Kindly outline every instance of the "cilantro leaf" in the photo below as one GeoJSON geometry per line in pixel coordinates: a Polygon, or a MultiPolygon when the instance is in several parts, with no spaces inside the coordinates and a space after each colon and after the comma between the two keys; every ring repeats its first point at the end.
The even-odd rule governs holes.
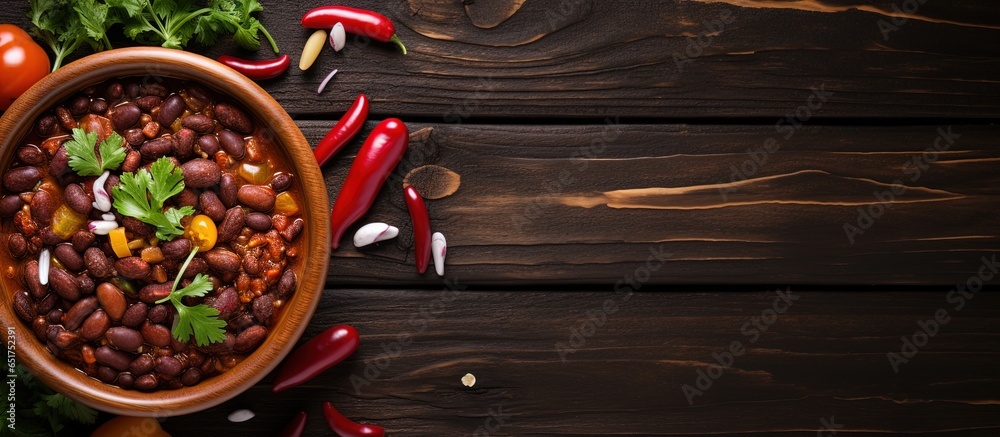
{"type": "MultiPolygon", "coordinates": [[[[162,303],[169,300],[175,307],[177,314],[173,322],[172,332],[177,341],[187,342],[193,334],[196,344],[203,346],[225,340],[225,332],[226,322],[218,318],[219,314],[218,309],[202,304],[188,306],[183,303],[182,299],[186,297],[201,297],[213,289],[213,285],[207,275],[197,274],[189,285],[180,289],[176,289],[177,281],[175,281],[174,289],[169,296],[159,300],[155,303],[162,303]]],[[[177,277],[181,277],[191,259],[197,252],[197,247],[188,258],[177,277]]]]}
{"type": "Polygon", "coordinates": [[[131,217],[157,227],[156,235],[159,239],[169,241],[184,232],[180,222],[183,217],[194,213],[194,207],[187,206],[177,209],[173,208],[163,211],[163,205],[166,200],[182,191],[184,187],[182,170],[165,157],[161,157],[151,165],[150,170],[140,169],[132,173],[125,172],[121,175],[119,185],[113,187],[113,205],[120,214],[131,217]]]}
{"type": "Polygon", "coordinates": [[[93,424],[97,416],[97,411],[76,402],[61,394],[58,393],[50,395],[42,395],[42,398],[47,406],[59,414],[71,420],[84,424],[93,424]]]}
{"type": "Polygon", "coordinates": [[[118,22],[115,15],[110,13],[109,6],[93,0],[30,0],[28,16],[33,24],[32,34],[46,43],[55,56],[52,71],[58,69],[68,55],[74,52],[83,44],[88,44],[95,50],[111,49],[111,45],[106,35],[109,28],[118,22]]]}
{"type": "Polygon", "coordinates": [[[106,170],[115,170],[122,164],[126,156],[126,150],[122,147],[124,139],[118,134],[114,133],[102,142],[99,147],[100,161],[94,151],[97,144],[97,134],[93,132],[89,133],[78,127],[72,130],[72,139],[65,143],[66,151],[69,158],[69,166],[78,174],[82,176],[99,176],[106,170]]]}

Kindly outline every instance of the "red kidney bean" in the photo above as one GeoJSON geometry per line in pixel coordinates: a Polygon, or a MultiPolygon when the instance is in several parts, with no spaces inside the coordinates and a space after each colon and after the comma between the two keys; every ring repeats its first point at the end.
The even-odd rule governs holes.
{"type": "Polygon", "coordinates": [[[115,270],[121,275],[130,279],[141,279],[146,277],[150,272],[151,268],[148,263],[137,256],[131,256],[115,260],[115,270]]]}
{"type": "Polygon", "coordinates": [[[125,311],[121,320],[122,325],[127,327],[134,328],[140,326],[141,323],[147,319],[148,311],[148,306],[142,302],[138,302],[128,307],[126,311],[125,311]]]}
{"type": "Polygon", "coordinates": [[[122,291],[110,282],[103,282],[97,286],[96,295],[101,306],[111,320],[116,321],[121,320],[125,313],[128,306],[122,291]]]}
{"type": "Polygon", "coordinates": [[[159,378],[154,374],[147,374],[139,376],[136,380],[134,387],[140,390],[145,391],[150,391],[156,389],[159,385],[159,378]]]}
{"type": "MultiPolygon", "coordinates": [[[[233,207],[226,211],[223,219],[218,228],[218,241],[223,242],[229,242],[239,234],[243,227],[246,221],[246,216],[242,207],[233,207]]],[[[209,263],[211,266],[211,261],[209,263]]]]}
{"type": "Polygon", "coordinates": [[[138,236],[149,236],[155,234],[155,228],[150,225],[132,217],[125,216],[121,220],[122,226],[126,228],[126,230],[138,236]]]}
{"type": "Polygon", "coordinates": [[[36,146],[28,144],[19,148],[17,152],[17,158],[24,164],[32,166],[37,166],[43,164],[45,161],[45,155],[43,151],[36,146]]]}
{"type": "Polygon", "coordinates": [[[92,294],[95,290],[95,284],[93,280],[90,276],[85,273],[82,273],[76,276],[76,281],[80,289],[82,294],[92,294]]]}
{"type": "Polygon", "coordinates": [[[79,127],[73,115],[70,111],[63,107],[57,107],[55,111],[56,117],[61,125],[66,131],[70,131],[75,128],[79,127]]]}
{"type": "Polygon", "coordinates": [[[105,96],[108,101],[114,102],[122,98],[124,94],[124,88],[120,82],[111,82],[105,90],[105,96]]]}
{"type": "Polygon", "coordinates": [[[163,98],[167,97],[169,93],[168,89],[162,84],[157,82],[144,82],[141,86],[141,93],[147,95],[154,95],[163,98]]]}
{"type": "Polygon", "coordinates": [[[148,161],[153,161],[170,153],[173,148],[172,139],[165,137],[161,137],[155,139],[149,140],[142,144],[139,150],[142,158],[148,161]]]}
{"type": "Polygon", "coordinates": [[[222,148],[225,152],[235,159],[242,159],[245,153],[245,143],[243,137],[229,130],[222,130],[217,135],[222,148]]]}
{"type": "Polygon", "coordinates": [[[29,323],[38,316],[37,309],[34,303],[26,291],[20,290],[15,292],[13,298],[13,304],[15,311],[21,319],[27,323],[29,323]]]}
{"type": "Polygon", "coordinates": [[[97,367],[97,378],[103,382],[109,384],[113,383],[118,377],[119,372],[109,367],[101,365],[97,367]]]}
{"type": "Polygon", "coordinates": [[[4,196],[0,200],[0,216],[5,217],[10,217],[22,209],[24,203],[20,196],[14,195],[10,195],[4,196]]]}
{"type": "Polygon", "coordinates": [[[276,198],[276,193],[269,187],[253,185],[244,185],[238,189],[237,198],[240,203],[255,210],[262,212],[270,211],[274,206],[276,198]]]}
{"type": "Polygon", "coordinates": [[[203,191],[199,197],[199,203],[203,213],[214,221],[217,222],[221,221],[225,217],[226,209],[214,191],[203,191]]]}
{"type": "Polygon", "coordinates": [[[93,341],[98,339],[103,336],[110,327],[111,320],[103,310],[96,310],[85,320],[80,328],[79,333],[85,340],[93,341]]]}
{"type": "MultiPolygon", "coordinates": [[[[131,150],[127,152],[124,162],[121,167],[121,172],[134,172],[140,167],[142,159],[141,154],[137,151],[131,150]]],[[[139,143],[141,144],[141,140],[139,143]]]]}
{"type": "Polygon", "coordinates": [[[218,139],[215,135],[206,135],[199,138],[197,143],[200,151],[208,156],[212,156],[222,148],[218,139]]]}
{"type": "Polygon", "coordinates": [[[171,293],[172,283],[168,282],[166,283],[149,284],[141,288],[139,292],[139,299],[145,303],[152,304],[161,299],[168,297],[171,293]]]}
{"type": "Polygon", "coordinates": [[[28,247],[28,242],[21,233],[12,233],[8,239],[8,250],[12,258],[18,259],[22,257],[26,254],[28,247]]]}
{"type": "Polygon", "coordinates": [[[96,310],[97,310],[99,305],[96,297],[87,297],[75,303],[64,316],[63,320],[63,324],[66,329],[73,330],[79,327],[81,323],[96,310]]]}
{"type": "Polygon", "coordinates": [[[139,84],[134,82],[127,82],[124,87],[125,91],[125,95],[131,98],[135,98],[139,96],[141,90],[139,84]]]}
{"type": "Polygon", "coordinates": [[[41,300],[37,302],[36,307],[39,314],[47,313],[57,306],[60,300],[56,294],[50,293],[45,296],[41,300]]]}
{"type": "Polygon", "coordinates": [[[229,173],[226,173],[221,176],[219,183],[219,190],[218,197],[227,208],[235,207],[238,199],[238,188],[236,178],[237,177],[229,173]]]}
{"type": "Polygon", "coordinates": [[[181,165],[184,177],[184,181],[187,186],[193,188],[205,188],[213,186],[219,183],[222,171],[214,161],[200,158],[195,158],[181,165]]]}
{"type": "Polygon", "coordinates": [[[227,287],[221,292],[215,300],[212,305],[215,309],[219,311],[219,318],[223,320],[228,320],[232,314],[238,307],[240,303],[238,294],[233,287],[227,287]]]}
{"type": "Polygon", "coordinates": [[[69,112],[75,117],[79,117],[84,115],[88,112],[91,102],[89,98],[85,96],[78,96],[69,102],[68,107],[69,112]]]}
{"type": "Polygon", "coordinates": [[[253,125],[248,116],[241,110],[232,105],[225,102],[215,104],[214,111],[215,116],[222,125],[228,128],[244,134],[250,134],[253,130],[253,125]]]}
{"type": "Polygon", "coordinates": [[[185,109],[185,103],[183,99],[180,95],[175,94],[165,99],[160,107],[157,120],[161,126],[169,126],[182,114],[185,109]]]}
{"type": "Polygon", "coordinates": [[[246,223],[248,227],[257,232],[265,232],[271,229],[272,225],[271,217],[266,214],[257,212],[252,212],[247,214],[246,223]]]}
{"type": "Polygon", "coordinates": [[[69,164],[68,166],[69,159],[66,151],[65,146],[60,146],[52,157],[49,162],[49,173],[52,175],[57,177],[62,175],[69,171],[69,164]]]}
{"type": "Polygon", "coordinates": [[[81,295],[81,290],[74,276],[59,268],[51,267],[49,274],[49,283],[52,289],[64,299],[71,301],[76,301],[80,299],[81,295]]]}
{"type": "Polygon", "coordinates": [[[116,384],[123,388],[128,389],[133,387],[135,382],[135,378],[130,372],[124,372],[119,374],[116,384]]]}
{"type": "Polygon", "coordinates": [[[119,371],[124,371],[128,369],[131,362],[129,354],[112,348],[107,346],[101,346],[96,349],[94,353],[96,361],[107,366],[119,371]]]}
{"type": "Polygon", "coordinates": [[[36,131],[40,137],[49,137],[55,134],[57,128],[58,122],[57,118],[53,115],[49,114],[44,116],[40,118],[36,126],[36,131]]]}
{"type": "Polygon", "coordinates": [[[41,173],[36,167],[28,166],[24,167],[18,167],[7,171],[3,177],[3,186],[7,191],[17,193],[32,190],[42,177],[41,173]]]}
{"type": "Polygon", "coordinates": [[[162,304],[156,304],[151,307],[147,315],[148,321],[155,323],[160,323],[165,322],[170,315],[170,311],[166,305],[162,304]]]}
{"type": "Polygon", "coordinates": [[[82,337],[78,334],[72,331],[66,330],[61,327],[56,326],[54,327],[50,327],[50,331],[49,340],[61,349],[68,349],[76,345],[82,341],[82,337]],[[52,328],[58,328],[54,335],[53,334],[52,328]]]}
{"type": "Polygon", "coordinates": [[[174,155],[181,159],[185,159],[191,156],[194,152],[194,144],[196,136],[195,132],[187,128],[183,128],[173,135],[173,139],[174,155]]]}
{"type": "Polygon", "coordinates": [[[247,352],[257,347],[264,339],[267,335],[268,330],[265,326],[255,325],[244,330],[237,335],[233,350],[237,352],[247,352]]]}
{"type": "MultiPolygon", "coordinates": [[[[141,128],[134,128],[126,130],[123,134],[124,138],[128,144],[134,147],[138,147],[146,141],[146,137],[143,133],[141,128]]],[[[137,164],[135,168],[139,168],[137,164]]]]}
{"type": "Polygon", "coordinates": [[[199,197],[196,191],[190,188],[184,188],[174,199],[177,205],[182,207],[185,206],[190,206],[196,209],[198,208],[199,197]]]}
{"type": "MultiPolygon", "coordinates": [[[[232,352],[236,337],[230,332],[226,332],[226,337],[224,341],[210,344],[206,346],[200,346],[197,348],[207,354],[220,355],[228,354],[232,352]]],[[[212,362],[214,358],[206,359],[204,364],[208,364],[212,362]]],[[[209,373],[202,367],[203,373],[209,373]]]]}
{"type": "Polygon", "coordinates": [[[277,173],[272,179],[270,183],[271,188],[278,192],[282,192],[287,190],[291,187],[293,179],[292,175],[285,173],[277,173]]]}
{"type": "Polygon", "coordinates": [[[252,253],[247,253],[243,258],[242,264],[245,273],[256,276],[261,274],[263,270],[263,261],[256,255],[252,253]]]}
{"type": "Polygon", "coordinates": [[[83,254],[90,246],[94,244],[96,237],[93,233],[87,230],[79,230],[72,235],[70,241],[74,249],[79,253],[83,254]]]}
{"type": "Polygon", "coordinates": [[[304,228],[304,220],[300,218],[296,218],[290,225],[280,232],[280,234],[285,240],[289,242],[293,242],[300,234],[304,228]]]}
{"type": "Polygon", "coordinates": [[[41,240],[43,244],[53,246],[63,242],[64,240],[54,232],[50,226],[46,226],[40,230],[38,235],[41,240]]]}
{"type": "Polygon", "coordinates": [[[182,119],[182,126],[202,135],[210,134],[214,132],[215,128],[215,124],[214,120],[204,115],[198,114],[190,115],[182,119]]]}
{"type": "Polygon", "coordinates": [[[153,357],[147,354],[142,354],[135,358],[130,364],[128,370],[133,374],[146,374],[153,370],[155,363],[153,357]]]}
{"type": "Polygon", "coordinates": [[[291,270],[285,270],[278,283],[277,289],[280,297],[283,298],[290,296],[295,289],[297,284],[297,278],[295,273],[291,270]]]}
{"type": "Polygon", "coordinates": [[[239,270],[241,262],[240,257],[236,254],[228,250],[221,248],[216,248],[203,253],[202,255],[210,268],[219,272],[236,272],[239,270]]]}
{"type": "Polygon", "coordinates": [[[108,102],[103,99],[94,99],[90,105],[89,111],[97,115],[103,115],[108,110],[109,106],[108,102]]]}
{"type": "Polygon", "coordinates": [[[159,347],[168,347],[171,343],[171,334],[169,329],[164,325],[149,323],[144,323],[140,329],[142,336],[146,343],[159,347]]]}
{"type": "Polygon", "coordinates": [[[57,308],[58,309],[53,309],[48,312],[45,317],[48,322],[52,324],[61,324],[64,313],[62,310],[57,308]]]}
{"type": "Polygon", "coordinates": [[[262,324],[266,324],[272,315],[274,310],[274,304],[273,306],[274,298],[270,294],[266,294],[254,299],[252,303],[252,311],[255,318],[262,324]]]}
{"type": "Polygon", "coordinates": [[[84,251],[84,263],[90,275],[97,278],[106,278],[111,277],[114,273],[111,262],[109,259],[101,249],[96,247],[90,247],[84,251]]]}
{"type": "Polygon", "coordinates": [[[152,96],[148,96],[137,99],[134,103],[140,108],[142,112],[148,113],[154,108],[160,105],[162,101],[161,97],[152,96]]]}
{"type": "Polygon", "coordinates": [[[111,173],[105,182],[104,187],[106,192],[110,194],[113,193],[113,187],[114,187],[120,184],[120,178],[117,174],[111,173]]]}
{"type": "Polygon", "coordinates": [[[172,259],[177,260],[185,258],[190,254],[192,247],[190,240],[183,238],[175,238],[175,239],[161,244],[161,249],[162,253],[166,259],[172,259]]]}
{"type": "Polygon", "coordinates": [[[71,271],[78,272],[84,268],[84,261],[80,254],[75,250],[71,244],[58,244],[53,250],[53,255],[66,267],[71,271]]]}
{"type": "Polygon", "coordinates": [[[110,346],[123,351],[135,352],[143,345],[143,338],[139,331],[121,326],[108,329],[104,336],[110,346]]]}
{"type": "Polygon", "coordinates": [[[55,198],[46,190],[40,189],[35,192],[30,203],[30,207],[32,218],[38,223],[44,226],[51,224],[53,215],[57,207],[55,198]]]}
{"type": "Polygon", "coordinates": [[[192,386],[198,383],[202,378],[202,374],[200,370],[194,367],[189,368],[181,374],[180,379],[181,383],[186,386],[192,386]]]}
{"type": "Polygon", "coordinates": [[[111,109],[109,117],[116,131],[124,131],[127,129],[134,127],[139,120],[142,112],[139,107],[132,103],[125,103],[111,109]]]}
{"type": "Polygon", "coordinates": [[[208,271],[208,266],[205,260],[201,258],[197,257],[193,258],[188,266],[188,269],[184,272],[183,277],[185,279],[192,279],[198,274],[204,273],[208,271]]]}
{"type": "Polygon", "coordinates": [[[92,200],[87,195],[83,188],[78,184],[73,183],[66,186],[64,190],[64,197],[68,205],[75,211],[84,215],[89,215],[92,209],[92,200]]]}
{"type": "Polygon", "coordinates": [[[165,376],[171,377],[175,376],[184,370],[184,366],[178,359],[168,356],[163,357],[156,358],[156,363],[155,370],[165,376]]]}

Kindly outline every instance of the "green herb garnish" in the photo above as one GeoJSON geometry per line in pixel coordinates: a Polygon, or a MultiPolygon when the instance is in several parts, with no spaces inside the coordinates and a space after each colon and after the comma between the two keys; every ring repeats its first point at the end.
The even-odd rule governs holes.
{"type": "Polygon", "coordinates": [[[224,341],[226,337],[225,332],[226,322],[218,318],[220,312],[212,307],[202,304],[187,307],[181,300],[186,297],[202,297],[214,287],[207,275],[198,273],[189,285],[180,289],[177,289],[184,272],[198,251],[197,246],[191,253],[179,271],[174,282],[170,295],[157,301],[157,304],[170,301],[178,312],[173,322],[172,334],[178,341],[187,342],[192,334],[198,346],[206,346],[212,343],[224,341]]]}
{"type": "Polygon", "coordinates": [[[194,207],[188,206],[163,210],[163,205],[166,200],[182,191],[184,187],[182,170],[165,157],[161,157],[150,166],[150,170],[140,169],[133,173],[123,173],[120,178],[120,184],[113,188],[113,205],[120,214],[134,218],[156,227],[156,236],[161,240],[169,241],[184,232],[180,222],[183,217],[194,213],[194,207]]]}
{"type": "Polygon", "coordinates": [[[122,164],[126,156],[126,150],[122,147],[124,140],[121,135],[114,133],[97,146],[97,134],[93,132],[89,133],[79,128],[72,130],[72,139],[65,143],[66,151],[69,158],[69,166],[78,174],[82,176],[99,176],[106,170],[115,170],[122,164]],[[95,152],[95,148],[99,149],[100,160],[95,152]]]}
{"type": "Polygon", "coordinates": [[[60,67],[67,56],[86,43],[95,51],[107,50],[113,48],[106,35],[109,28],[119,22],[118,15],[109,10],[109,6],[94,0],[31,0],[28,16],[34,26],[32,34],[46,43],[55,55],[52,72],[60,67]]]}
{"type": "Polygon", "coordinates": [[[13,375],[8,375],[8,381],[5,385],[13,385],[9,388],[12,396],[1,396],[4,400],[2,407],[5,415],[10,411],[16,411],[16,424],[8,426],[5,422],[0,431],[0,436],[33,437],[60,435],[69,426],[70,433],[80,426],[73,426],[73,422],[81,424],[94,424],[97,417],[98,412],[67,397],[54,391],[37,380],[20,364],[15,364],[13,375]]]}

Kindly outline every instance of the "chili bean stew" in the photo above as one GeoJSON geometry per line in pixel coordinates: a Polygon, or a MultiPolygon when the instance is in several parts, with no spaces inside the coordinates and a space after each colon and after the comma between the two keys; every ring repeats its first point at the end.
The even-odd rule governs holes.
{"type": "Polygon", "coordinates": [[[301,267],[302,201],[299,184],[271,137],[239,106],[196,83],[167,78],[120,78],[84,89],[41,117],[30,135],[20,144],[2,178],[0,260],[16,313],[51,353],[104,383],[146,391],[187,387],[232,368],[261,344],[295,290],[301,267]]]}

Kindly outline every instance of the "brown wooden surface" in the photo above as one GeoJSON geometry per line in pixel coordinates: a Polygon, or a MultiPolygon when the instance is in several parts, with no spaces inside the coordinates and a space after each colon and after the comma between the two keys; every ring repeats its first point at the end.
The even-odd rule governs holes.
{"type": "MultiPolygon", "coordinates": [[[[362,334],[362,346],[350,360],[301,388],[272,397],[265,382],[220,407],[164,422],[173,435],[273,435],[298,409],[310,412],[309,435],[329,435],[319,417],[320,402],[330,400],[351,418],[383,424],[391,435],[483,435],[492,407],[512,417],[488,435],[816,435],[831,416],[839,434],[997,435],[999,299],[983,292],[957,311],[946,293],[977,271],[980,257],[997,253],[996,119],[1000,113],[1000,14],[990,0],[926,2],[910,14],[893,12],[905,2],[705,0],[696,1],[478,0],[464,7],[458,0],[356,1],[348,5],[377,9],[392,18],[411,53],[404,58],[391,45],[350,43],[340,55],[326,50],[312,72],[293,71],[262,85],[286,108],[313,144],[361,91],[373,98],[372,120],[399,116],[416,132],[410,162],[442,165],[462,175],[462,185],[454,195],[428,203],[434,225],[449,236],[448,283],[469,288],[441,297],[442,279],[416,276],[409,261],[407,220],[394,184],[381,194],[366,221],[387,220],[402,226],[400,240],[361,251],[345,246],[332,257],[326,291],[306,338],[335,323],[352,323],[362,334]],[[841,226],[857,218],[857,207],[904,174],[903,163],[933,144],[938,126],[962,135],[880,219],[851,245],[841,226]],[[680,192],[681,188],[730,182],[731,165],[742,165],[768,137],[779,137],[780,149],[753,176],[760,179],[722,197],[717,189],[680,192]],[[940,308],[954,317],[896,374],[886,357],[940,308]],[[735,340],[749,347],[692,406],[680,390],[735,340]],[[798,291],[800,298],[752,346],[740,327],[771,306],[779,283],[798,291]],[[610,298],[620,306],[564,363],[556,350],[610,298]],[[622,134],[583,165],[584,148],[603,134],[607,117],[619,118],[622,134]],[[644,281],[635,281],[652,249],[662,246],[672,257],[644,281]],[[786,140],[775,126],[798,110],[805,125],[786,140]],[[408,333],[413,341],[386,364],[383,346],[408,333]],[[359,394],[350,379],[381,363],[384,367],[359,394]],[[246,406],[258,417],[238,426],[225,421],[227,413],[246,406]],[[615,190],[675,188],[668,196],[638,198],[615,190]],[[813,87],[834,93],[821,106],[805,111],[813,87]],[[333,67],[341,70],[323,96],[313,90],[333,67]],[[641,290],[628,301],[613,291],[618,280],[641,290]],[[685,54],[700,34],[712,34],[699,56],[685,54]],[[459,382],[468,371],[479,379],[472,389],[459,382]],[[613,208],[624,200],[640,200],[643,208],[613,208]],[[899,24],[885,39],[879,21],[899,24]],[[730,12],[727,25],[706,25],[730,12]],[[572,182],[558,182],[564,169],[571,170],[572,182]],[[518,230],[513,217],[532,215],[518,230]]],[[[297,24],[302,13],[322,2],[265,2],[261,19],[295,59],[309,33],[297,24]]],[[[323,171],[330,191],[340,186],[357,140],[323,171]]],[[[24,23],[25,5],[0,9],[0,22],[24,23]]],[[[225,45],[195,50],[212,57],[233,49],[225,45]]]]}

